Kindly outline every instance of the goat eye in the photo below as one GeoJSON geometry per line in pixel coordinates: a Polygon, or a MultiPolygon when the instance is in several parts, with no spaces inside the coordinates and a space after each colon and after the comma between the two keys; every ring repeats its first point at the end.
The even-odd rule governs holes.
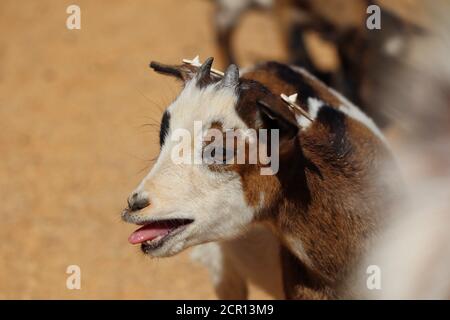
{"type": "Polygon", "coordinates": [[[224,148],[222,149],[217,149],[210,145],[205,148],[204,153],[204,159],[207,164],[225,165],[230,163],[234,156],[234,150],[224,148]]]}
{"type": "Polygon", "coordinates": [[[217,164],[223,165],[227,164],[231,164],[234,156],[234,150],[230,149],[223,148],[221,154],[217,154],[217,156],[214,151],[214,163],[217,164]]]}

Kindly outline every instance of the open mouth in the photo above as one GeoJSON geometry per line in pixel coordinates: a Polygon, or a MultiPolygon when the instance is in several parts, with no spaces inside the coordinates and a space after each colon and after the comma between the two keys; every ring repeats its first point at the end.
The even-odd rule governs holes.
{"type": "Polygon", "coordinates": [[[168,219],[166,220],[161,220],[149,222],[143,226],[132,233],[128,239],[131,244],[141,244],[141,247],[144,252],[155,249],[159,247],[167,240],[171,237],[177,234],[186,228],[186,226],[193,222],[193,219],[168,219]]]}

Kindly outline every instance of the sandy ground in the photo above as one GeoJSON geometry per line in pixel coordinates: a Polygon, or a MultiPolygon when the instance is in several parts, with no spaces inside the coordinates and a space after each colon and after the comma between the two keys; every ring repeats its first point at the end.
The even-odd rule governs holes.
{"type": "MultiPolygon", "coordinates": [[[[169,259],[151,260],[127,243],[127,237],[136,227],[120,222],[120,214],[128,195],[152,165],[150,160],[158,154],[157,133],[142,125],[160,120],[161,111],[178,92],[179,86],[175,81],[150,72],[148,65],[150,59],[173,63],[199,54],[203,58],[216,55],[210,19],[213,7],[207,0],[75,1],[81,7],[82,29],[71,31],[65,28],[66,8],[74,1],[1,1],[0,5],[0,120],[2,131],[0,135],[0,216],[0,298],[61,298],[66,299],[91,298],[184,299],[215,298],[206,270],[190,262],[189,251],[169,259]],[[82,274],[82,290],[66,290],[66,267],[73,264],[80,265],[82,274]]],[[[282,56],[272,22],[259,14],[246,19],[244,31],[239,34],[238,42],[254,44],[239,53],[242,60],[251,60],[258,52],[258,58],[282,56]],[[266,30],[254,35],[255,30],[266,30]]],[[[262,293],[252,290],[252,297],[265,297],[262,293]]]]}
{"type": "MultiPolygon", "coordinates": [[[[190,261],[188,251],[169,259],[151,260],[127,243],[127,237],[136,227],[120,222],[120,213],[129,194],[152,165],[151,159],[158,154],[157,132],[142,125],[159,121],[163,108],[177,95],[180,86],[174,81],[150,72],[148,62],[152,59],[171,63],[200,54],[202,58],[217,55],[211,25],[212,5],[210,1],[200,0],[76,1],[82,12],[82,30],[70,30],[65,28],[66,8],[74,1],[17,1],[1,0],[0,5],[0,143],[0,298],[101,299],[211,299],[215,298],[206,270],[190,261]],[[66,290],[66,267],[74,264],[80,266],[82,274],[82,290],[66,290]]],[[[284,55],[274,22],[267,15],[254,13],[245,19],[237,37],[238,57],[244,64],[266,59],[283,59],[284,55]]],[[[252,288],[251,298],[267,298],[265,294],[252,288]]],[[[215,67],[223,67],[220,60],[215,67]]]]}

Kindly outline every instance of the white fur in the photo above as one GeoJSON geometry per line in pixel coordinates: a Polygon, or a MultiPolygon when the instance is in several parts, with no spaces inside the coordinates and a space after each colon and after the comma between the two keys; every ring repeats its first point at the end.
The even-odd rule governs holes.
{"type": "MultiPolygon", "coordinates": [[[[308,100],[308,107],[309,111],[308,112],[310,117],[313,121],[316,119],[318,112],[320,109],[324,104],[324,102],[316,98],[309,97],[308,100]]],[[[296,119],[303,131],[307,129],[311,126],[312,122],[308,119],[300,114],[296,114],[296,119]]]]}

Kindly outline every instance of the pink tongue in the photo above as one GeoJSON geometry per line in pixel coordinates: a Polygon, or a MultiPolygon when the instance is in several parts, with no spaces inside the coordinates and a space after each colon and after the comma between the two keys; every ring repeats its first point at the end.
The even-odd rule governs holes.
{"type": "Polygon", "coordinates": [[[159,236],[167,234],[170,230],[171,229],[166,227],[160,226],[151,225],[147,225],[140,228],[131,234],[128,239],[129,243],[133,244],[137,244],[157,238],[159,236]]]}

